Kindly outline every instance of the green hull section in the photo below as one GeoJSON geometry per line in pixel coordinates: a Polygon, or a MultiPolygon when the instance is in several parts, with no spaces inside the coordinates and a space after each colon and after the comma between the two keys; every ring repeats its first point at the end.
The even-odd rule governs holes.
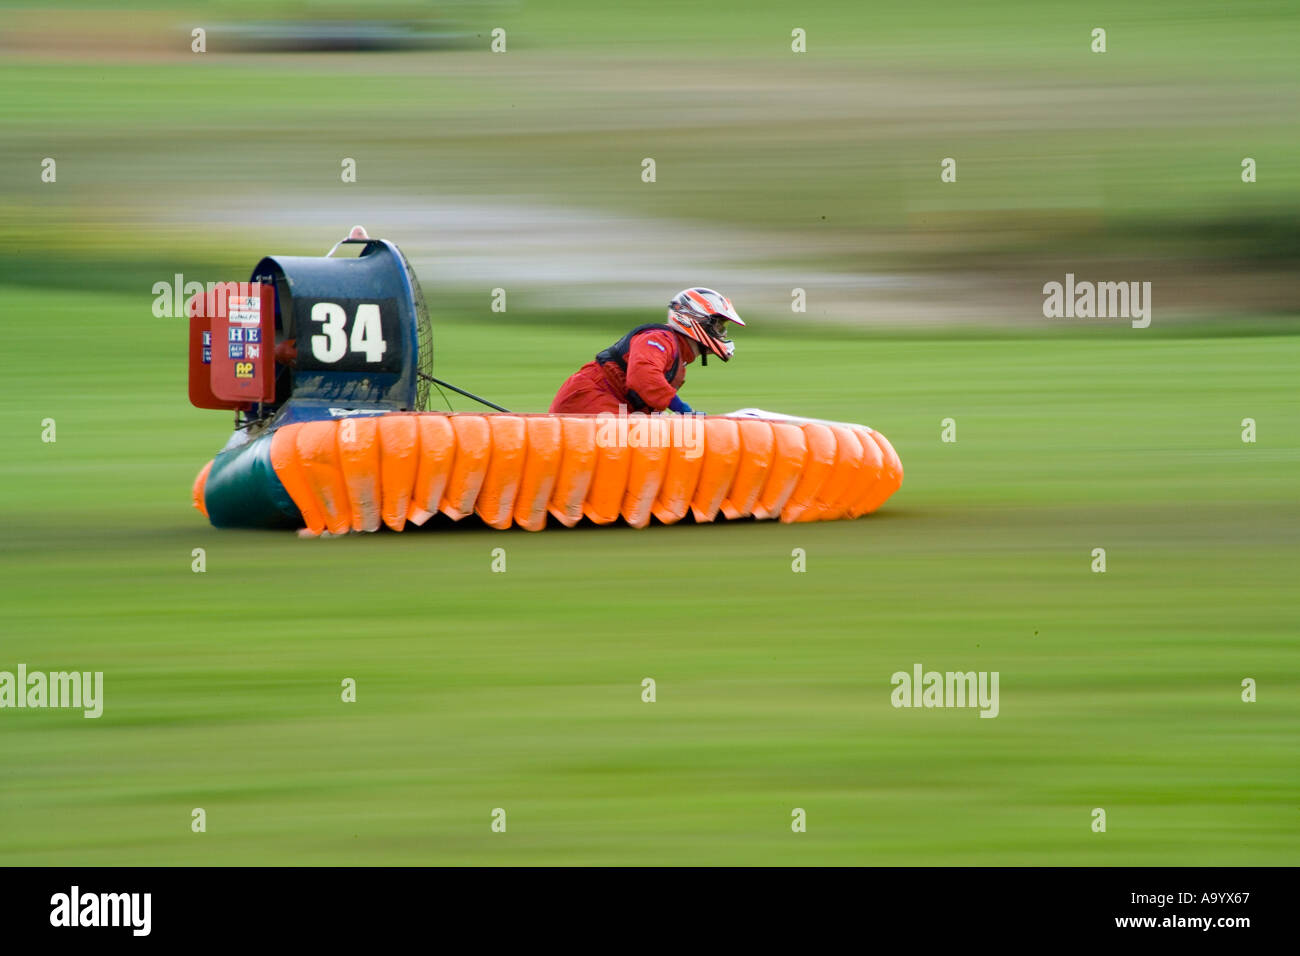
{"type": "Polygon", "coordinates": [[[215,458],[206,483],[204,500],[211,523],[218,528],[287,528],[303,526],[301,514],[275,473],[270,458],[272,434],[268,433],[240,447],[221,453],[215,458]]]}

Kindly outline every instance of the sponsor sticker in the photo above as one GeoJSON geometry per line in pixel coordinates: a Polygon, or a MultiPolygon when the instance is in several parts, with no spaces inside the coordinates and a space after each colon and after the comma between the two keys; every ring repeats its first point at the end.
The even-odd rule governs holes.
{"type": "Polygon", "coordinates": [[[230,323],[245,326],[257,326],[260,321],[260,296],[250,295],[231,295],[228,300],[227,311],[230,323]]]}

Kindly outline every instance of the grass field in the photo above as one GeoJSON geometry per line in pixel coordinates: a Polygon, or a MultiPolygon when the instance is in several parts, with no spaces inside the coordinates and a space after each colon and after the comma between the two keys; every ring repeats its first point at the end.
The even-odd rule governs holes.
{"type": "MultiPolygon", "coordinates": [[[[740,362],[693,371],[685,396],[712,412],[748,405],[871,423],[894,441],[908,473],[902,490],[874,518],[820,525],[754,524],[500,532],[468,527],[312,541],[286,534],[213,531],[188,502],[190,480],[227,436],[226,417],[185,405],[181,323],[149,318],[138,295],[0,288],[9,315],[41,313],[41,323],[6,324],[0,415],[0,668],[103,670],[106,702],[102,719],[51,709],[0,713],[0,864],[1296,864],[1300,859],[1297,795],[1300,665],[1294,599],[1300,433],[1293,400],[1300,342],[1295,336],[1211,337],[1114,325],[1082,337],[881,337],[845,330],[801,337],[757,326],[745,331],[740,362]],[[920,662],[928,669],[999,671],[1002,713],[891,708],[889,676],[920,662]],[[489,571],[493,547],[506,548],[507,573],[489,571]],[[1094,547],[1107,549],[1107,573],[1089,571],[1094,547]],[[193,807],[207,810],[207,833],[190,832],[193,807]],[[1090,831],[1092,808],[1108,811],[1107,833],[1090,831]],[[956,419],[957,442],[940,442],[940,420],[956,419]],[[807,810],[807,833],[790,832],[793,808],[807,810]],[[1240,441],[1244,417],[1257,420],[1258,442],[1240,441]],[[1258,681],[1258,702],[1241,702],[1244,677],[1258,681]],[[807,573],[791,572],[792,548],[807,551],[807,573]],[[191,572],[192,548],[206,548],[206,573],[191,572]],[[341,702],[340,681],[357,680],[357,702],[341,702]],[[640,701],[644,677],[657,680],[657,702],[640,701]],[[57,421],[57,442],[39,440],[45,417],[57,421]],[[496,807],[507,810],[507,833],[489,829],[496,807]]],[[[501,365],[482,361],[503,335],[481,315],[442,314],[432,289],[440,372],[520,410],[541,409],[562,376],[636,315],[566,326],[518,322],[501,365]]]]}

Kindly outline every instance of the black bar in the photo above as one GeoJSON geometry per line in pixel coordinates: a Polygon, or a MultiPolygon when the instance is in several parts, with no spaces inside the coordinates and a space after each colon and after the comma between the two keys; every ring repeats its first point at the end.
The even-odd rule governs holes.
{"type": "MultiPolygon", "coordinates": [[[[541,880],[526,870],[447,874],[420,868],[54,868],[0,869],[0,920],[7,948],[16,941],[133,943],[141,926],[120,918],[118,926],[68,926],[74,887],[84,915],[88,895],[149,893],[148,937],[168,943],[291,938],[298,953],[317,940],[330,949],[351,929],[373,941],[423,928],[495,939],[503,921],[546,936],[610,939],[604,925],[631,936],[654,929],[666,941],[679,937],[678,926],[694,936],[726,935],[731,950],[737,936],[769,939],[784,929],[805,940],[798,952],[820,952],[813,939],[881,940],[901,933],[924,952],[936,942],[960,942],[974,951],[1016,941],[1132,940],[1135,946],[1180,950],[1198,940],[1230,953],[1238,943],[1281,938],[1292,922],[1294,871],[1283,868],[1064,868],[1018,869],[970,868],[847,869],[815,874],[733,869],[720,879],[714,873],[651,873],[642,868],[613,874],[574,868],[541,880]],[[666,884],[674,887],[671,902],[659,893],[666,884]]],[[[660,860],[628,860],[629,867],[653,866],[660,860]]],[[[129,912],[143,917],[143,894],[129,912]]]]}
{"type": "Polygon", "coordinates": [[[444,386],[462,395],[501,412],[509,412],[509,410],[447,382],[430,375],[420,372],[422,378],[439,385],[444,386]]]}

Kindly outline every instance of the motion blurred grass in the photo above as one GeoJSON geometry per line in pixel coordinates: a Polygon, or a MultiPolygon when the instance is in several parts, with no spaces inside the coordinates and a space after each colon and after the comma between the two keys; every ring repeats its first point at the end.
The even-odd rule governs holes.
{"type": "MultiPolygon", "coordinates": [[[[482,40],[475,49],[394,54],[241,56],[221,40],[220,24],[353,16],[352,4],[287,4],[238,1],[163,9],[0,12],[26,42],[0,61],[1,195],[11,221],[0,224],[0,253],[15,276],[68,247],[111,260],[126,242],[179,252],[199,250],[212,237],[205,220],[233,197],[272,197],[299,190],[413,202],[447,196],[528,197],[693,225],[723,224],[772,232],[772,259],[811,261],[840,270],[1042,270],[1120,259],[1130,273],[1292,269],[1300,260],[1294,223],[1300,214],[1300,173],[1297,169],[1300,13],[1289,4],[1196,2],[1067,4],[1011,0],[975,5],[954,1],[888,8],[826,1],[795,11],[786,4],[558,2],[438,7],[482,40]],[[208,54],[189,54],[189,28],[207,22],[213,33],[208,54]],[[39,181],[39,161],[49,155],[60,163],[57,189],[39,181]],[[509,29],[509,53],[485,52],[494,26],[509,29]],[[1248,155],[1259,163],[1258,183],[1242,184],[1239,164],[1248,155]],[[939,161],[957,158],[958,182],[939,184],[939,161]],[[1090,53],[1090,30],[1108,28],[1108,53],[1090,53]],[[358,182],[340,184],[340,158],[357,159],[358,182]],[[808,32],[808,54],[790,53],[790,30],[808,32]],[[657,182],[639,181],[644,157],[657,160],[657,182]],[[31,223],[57,225],[52,236],[31,223]]],[[[369,14],[399,20],[431,15],[427,3],[388,2],[369,14]]]]}
{"type": "MultiPolygon", "coordinates": [[[[42,315],[42,322],[6,324],[0,415],[0,668],[104,670],[107,706],[99,721],[56,710],[0,712],[0,863],[11,864],[668,864],[1279,864],[1300,861],[1295,744],[1300,708],[1294,593],[1300,429],[1293,414],[1296,337],[1197,338],[1115,326],[1083,338],[913,339],[830,332],[802,339],[746,328],[738,362],[692,370],[685,396],[712,412],[748,405],[872,423],[893,440],[908,470],[903,490],[874,518],[822,525],[757,524],[500,532],[464,527],[323,541],[212,530],[187,503],[193,473],[225,440],[225,415],[186,407],[180,321],[148,318],[141,295],[0,289],[7,315],[42,315]],[[912,666],[1001,672],[1001,715],[891,709],[889,675],[912,666]],[[1091,548],[1107,548],[1108,573],[1089,573],[1091,548]],[[1241,418],[1258,421],[1259,443],[1240,442],[1241,418]],[[1259,702],[1240,702],[1241,678],[1258,680],[1259,702]],[[1107,834],[1089,831],[1092,807],[1108,810],[1107,834]],[[490,573],[491,548],[506,548],[508,573],[490,573]],[[206,808],[208,833],[190,833],[191,808],[206,808]],[[958,443],[938,441],[943,417],[957,419],[958,443]],[[507,809],[508,833],[489,832],[492,808],[507,809]],[[789,832],[792,808],[808,811],[808,833],[789,832]],[[339,701],[342,678],[358,680],[357,703],[339,701]],[[658,681],[658,703],[640,702],[642,678],[658,681]],[[57,419],[57,443],[39,441],[44,417],[57,419]],[[807,573],[790,572],[794,547],[807,550],[807,573]],[[207,549],[207,573],[190,572],[195,547],[207,549]]],[[[432,289],[440,372],[519,410],[542,408],[563,375],[636,315],[571,326],[515,325],[504,335],[487,314],[445,313],[432,289]]]]}

